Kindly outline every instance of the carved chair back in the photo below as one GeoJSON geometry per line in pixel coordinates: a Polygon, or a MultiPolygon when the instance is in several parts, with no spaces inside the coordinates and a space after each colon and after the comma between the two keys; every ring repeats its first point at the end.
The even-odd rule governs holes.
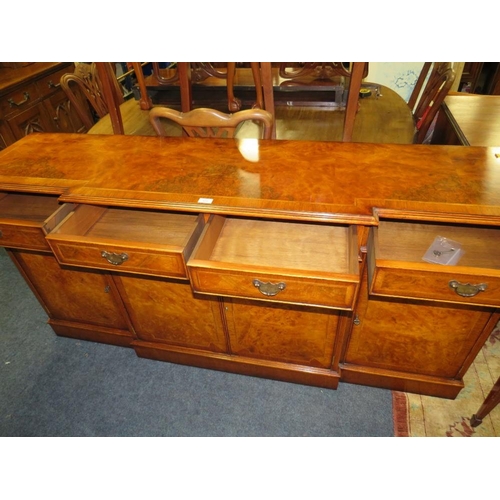
{"type": "MultiPolygon", "coordinates": [[[[329,79],[336,76],[341,76],[350,77],[352,73],[352,67],[351,63],[335,62],[315,62],[295,63],[281,62],[279,65],[279,75],[281,78],[290,79],[309,76],[319,79],[329,79]]],[[[368,77],[369,66],[367,62],[363,74],[363,78],[368,77]]]]}
{"type": "MultiPolygon", "coordinates": [[[[455,78],[455,74],[451,62],[436,62],[433,66],[429,78],[419,99],[415,97],[417,89],[414,90],[414,94],[410,97],[409,104],[413,112],[416,128],[415,143],[422,143],[438,111],[441,104],[448,93],[452,85],[455,78]],[[416,102],[414,110],[410,105],[416,102]]],[[[424,63],[424,71],[430,67],[429,63],[424,63]]]]}
{"type": "MultiPolygon", "coordinates": [[[[63,75],[60,81],[62,88],[88,131],[94,125],[95,121],[92,110],[98,118],[102,118],[109,113],[108,106],[103,96],[102,85],[98,75],[95,63],[76,63],[74,72],[63,75]]],[[[124,103],[123,93],[117,80],[113,79],[112,85],[118,104],[124,103]]]]}
{"type": "Polygon", "coordinates": [[[227,114],[211,108],[197,108],[188,112],[183,113],[173,109],[164,107],[153,107],[150,112],[150,121],[157,134],[161,136],[167,135],[164,128],[161,123],[161,119],[167,119],[179,124],[189,137],[233,138],[237,128],[242,122],[251,120],[257,122],[263,126],[263,139],[270,139],[272,134],[273,122],[273,115],[267,111],[258,108],[244,110],[231,114],[227,114]]]}

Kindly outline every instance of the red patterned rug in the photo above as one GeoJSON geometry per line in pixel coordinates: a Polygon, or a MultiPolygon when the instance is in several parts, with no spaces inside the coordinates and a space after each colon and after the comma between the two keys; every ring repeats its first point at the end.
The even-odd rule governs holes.
{"type": "Polygon", "coordinates": [[[473,363],[464,378],[465,386],[455,400],[449,400],[433,397],[393,391],[393,408],[394,432],[396,437],[500,437],[500,405],[495,408],[483,421],[480,425],[474,428],[470,424],[470,418],[479,408],[487,395],[500,375],[500,326],[497,325],[473,363]]]}

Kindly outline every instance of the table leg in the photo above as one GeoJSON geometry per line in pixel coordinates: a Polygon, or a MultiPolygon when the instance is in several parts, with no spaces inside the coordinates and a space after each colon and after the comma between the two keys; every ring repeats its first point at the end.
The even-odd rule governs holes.
{"type": "Polygon", "coordinates": [[[488,395],[478,411],[478,412],[471,417],[471,426],[476,427],[482,423],[483,418],[487,416],[500,402],[500,376],[488,395]]]}

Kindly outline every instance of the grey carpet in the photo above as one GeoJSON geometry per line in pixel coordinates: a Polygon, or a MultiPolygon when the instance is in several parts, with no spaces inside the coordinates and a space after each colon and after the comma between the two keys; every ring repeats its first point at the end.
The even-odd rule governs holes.
{"type": "Polygon", "coordinates": [[[133,350],[129,349],[57,337],[46,323],[46,315],[4,250],[0,247],[0,436],[305,436],[393,436],[391,391],[341,383],[336,391],[207,370],[138,358],[133,350]]]}

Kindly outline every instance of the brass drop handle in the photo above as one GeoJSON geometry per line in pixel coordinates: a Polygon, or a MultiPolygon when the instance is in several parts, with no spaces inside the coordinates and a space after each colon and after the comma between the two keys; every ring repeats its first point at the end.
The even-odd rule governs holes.
{"type": "Polygon", "coordinates": [[[468,283],[461,283],[457,281],[453,280],[449,282],[449,287],[457,293],[455,294],[465,297],[472,297],[478,294],[478,293],[487,289],[487,284],[483,283],[477,284],[476,285],[468,283]]]}
{"type": "Polygon", "coordinates": [[[257,279],[253,279],[253,285],[258,288],[261,293],[266,296],[274,296],[278,294],[278,293],[286,288],[286,284],[282,282],[276,284],[268,282],[263,282],[257,279]]]}
{"type": "Polygon", "coordinates": [[[50,80],[47,84],[49,88],[56,88],[60,87],[60,84],[54,84],[52,80],[50,80]]]}
{"type": "Polygon", "coordinates": [[[22,105],[27,102],[30,98],[30,96],[28,92],[24,92],[23,94],[25,98],[21,101],[19,102],[15,102],[12,98],[8,99],[8,100],[10,107],[18,107],[22,105]]]}
{"type": "Polygon", "coordinates": [[[128,254],[124,253],[119,254],[105,251],[101,251],[101,256],[107,260],[110,264],[118,266],[119,265],[123,264],[124,262],[128,260],[128,254]]]}

